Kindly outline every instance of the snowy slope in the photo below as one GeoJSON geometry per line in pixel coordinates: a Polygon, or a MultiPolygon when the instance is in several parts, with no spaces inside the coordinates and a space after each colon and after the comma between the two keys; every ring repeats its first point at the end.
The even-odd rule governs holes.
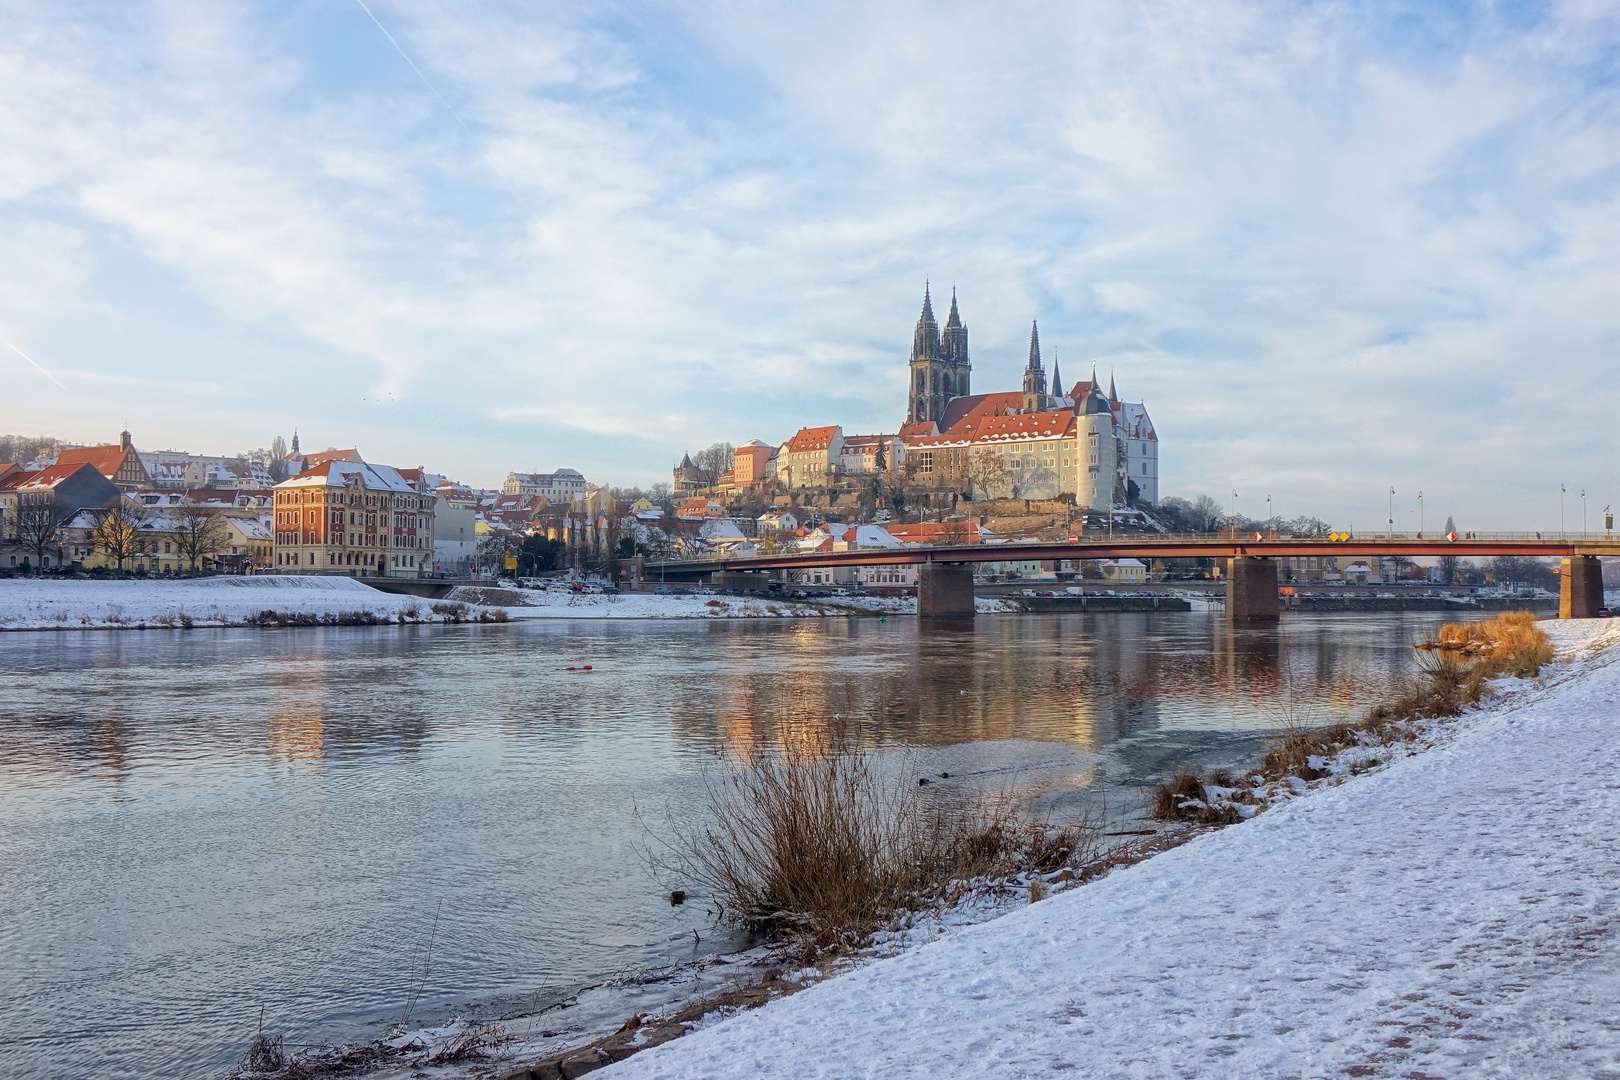
{"type": "Polygon", "coordinates": [[[705,1028],[608,1069],[607,1078],[895,1077],[1438,1076],[1564,1077],[1620,1074],[1620,706],[1620,629],[1607,622],[1554,626],[1560,645],[1602,644],[1536,684],[1520,684],[1500,706],[1461,721],[1448,744],[1299,800],[1083,887],[705,1028]]]}

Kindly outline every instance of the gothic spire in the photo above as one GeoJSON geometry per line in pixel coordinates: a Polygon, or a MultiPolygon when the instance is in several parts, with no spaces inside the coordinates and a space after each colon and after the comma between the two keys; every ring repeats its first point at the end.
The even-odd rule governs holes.
{"type": "Polygon", "coordinates": [[[1054,348],[1054,367],[1052,377],[1052,386],[1053,396],[1058,397],[1063,397],[1067,396],[1060,374],[1060,369],[1058,361],[1057,350],[1054,348]]]}
{"type": "Polygon", "coordinates": [[[924,360],[935,360],[941,356],[941,345],[939,329],[932,309],[929,283],[925,280],[925,294],[923,306],[914,333],[914,342],[911,358],[912,363],[924,360]]]}
{"type": "Polygon", "coordinates": [[[950,308],[945,325],[945,329],[953,329],[960,328],[962,325],[958,312],[956,296],[956,290],[953,284],[952,291],[950,308]]]}
{"type": "Polygon", "coordinates": [[[1028,361],[1026,371],[1038,371],[1042,370],[1038,336],[1038,327],[1036,321],[1032,319],[1032,326],[1028,361]]]}
{"type": "Polygon", "coordinates": [[[1117,403],[1119,400],[1116,393],[1113,373],[1111,369],[1110,378],[1110,387],[1108,396],[1110,403],[1117,403]]]}

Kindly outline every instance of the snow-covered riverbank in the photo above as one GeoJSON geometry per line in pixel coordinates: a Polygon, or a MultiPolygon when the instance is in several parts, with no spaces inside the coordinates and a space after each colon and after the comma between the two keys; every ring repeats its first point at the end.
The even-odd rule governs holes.
{"type": "MultiPolygon", "coordinates": [[[[628,594],[573,595],[556,592],[491,589],[459,590],[450,599],[467,605],[462,615],[434,610],[435,601],[380,591],[354,579],[331,577],[262,576],[153,581],[113,580],[0,579],[0,630],[39,630],[241,626],[250,624],[264,611],[334,620],[438,622],[501,612],[504,619],[559,618],[742,618],[837,616],[915,612],[914,599],[844,598],[823,603],[740,596],[628,594]]],[[[999,600],[980,600],[980,610],[987,613],[1018,609],[999,600]]]]}
{"type": "Polygon", "coordinates": [[[1548,625],[1568,662],[1535,681],[1513,682],[1498,704],[1437,729],[1435,747],[1299,799],[1087,885],[826,982],[634,1056],[606,1073],[619,1078],[1069,1076],[1609,1076],[1620,1059],[1614,1001],[1620,998],[1620,843],[1613,826],[1620,817],[1620,624],[1594,621],[1548,625]]]}

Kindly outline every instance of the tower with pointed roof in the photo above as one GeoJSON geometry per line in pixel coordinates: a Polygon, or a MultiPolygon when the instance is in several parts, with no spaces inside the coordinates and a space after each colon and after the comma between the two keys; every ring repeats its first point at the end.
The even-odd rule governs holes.
{"type": "Polygon", "coordinates": [[[910,360],[910,383],[907,423],[939,421],[950,399],[970,393],[970,364],[968,343],[968,329],[959,316],[954,288],[949,312],[943,332],[938,326],[932,309],[930,286],[926,282],[923,307],[916,326],[910,360]]]}
{"type": "Polygon", "coordinates": [[[1028,358],[1023,378],[1023,413],[1033,413],[1045,411],[1048,405],[1048,400],[1046,377],[1041,359],[1037,323],[1032,320],[1032,325],[1028,358]]]}

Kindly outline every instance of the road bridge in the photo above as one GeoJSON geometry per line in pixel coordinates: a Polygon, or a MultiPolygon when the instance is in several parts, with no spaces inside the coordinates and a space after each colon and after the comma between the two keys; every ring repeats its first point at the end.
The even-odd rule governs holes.
{"type": "Polygon", "coordinates": [[[758,588],[771,572],[824,567],[918,565],[918,614],[925,616],[972,616],[973,605],[972,565],[979,562],[1117,559],[1215,558],[1225,561],[1228,618],[1240,621],[1277,619],[1279,613],[1277,559],[1285,557],[1484,557],[1513,556],[1561,558],[1561,617],[1594,617],[1603,605],[1600,556],[1620,556],[1620,538],[1556,537],[1533,533],[1475,533],[1441,536],[1402,534],[1355,536],[1347,534],[1307,537],[1269,536],[1257,533],[1240,536],[1200,534],[1089,535],[1062,542],[1027,541],[981,544],[939,544],[837,551],[786,552],[683,560],[645,561],[645,577],[650,580],[705,580],[722,587],[758,588]]]}

